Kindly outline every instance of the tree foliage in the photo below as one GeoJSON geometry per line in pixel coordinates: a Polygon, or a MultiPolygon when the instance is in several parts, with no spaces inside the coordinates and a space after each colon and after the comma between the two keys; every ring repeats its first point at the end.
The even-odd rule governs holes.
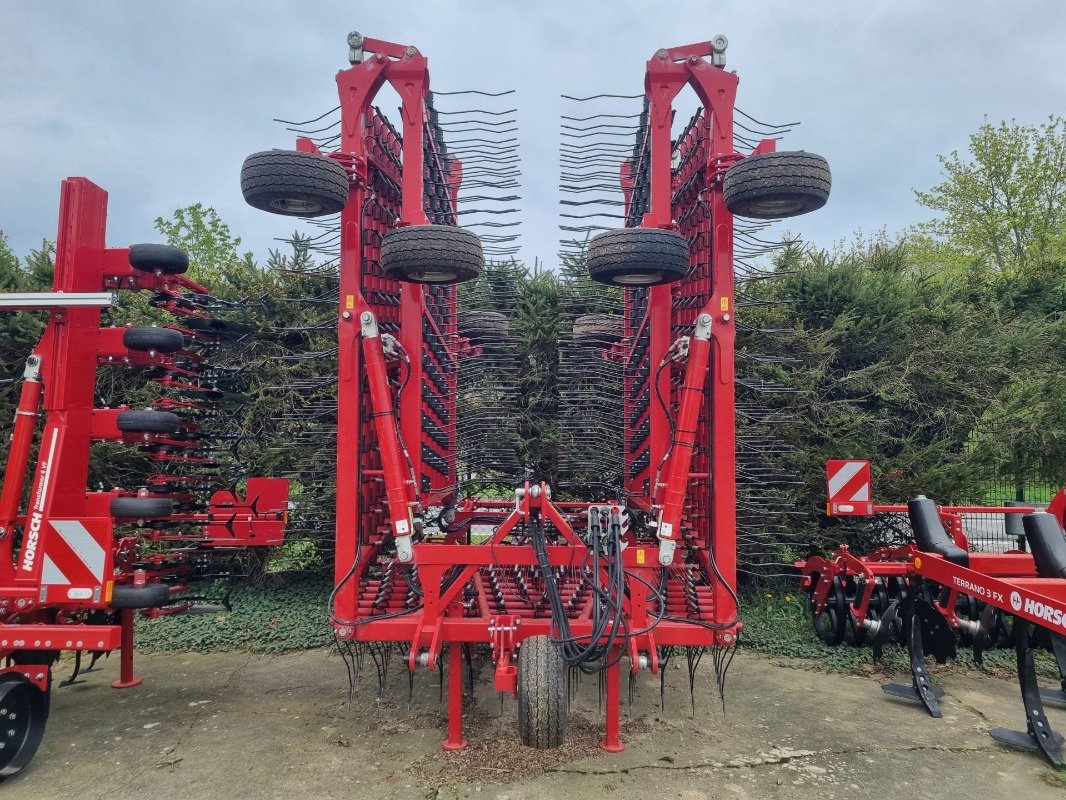
{"type": "Polygon", "coordinates": [[[1066,118],[1054,116],[1039,126],[1022,125],[1012,121],[994,125],[986,121],[970,138],[967,157],[956,152],[938,158],[947,178],[927,191],[915,190],[917,202],[941,215],[917,227],[919,234],[932,237],[933,250],[942,258],[953,256],[982,262],[1012,279],[1062,263],[1066,254],[1066,118]]]}

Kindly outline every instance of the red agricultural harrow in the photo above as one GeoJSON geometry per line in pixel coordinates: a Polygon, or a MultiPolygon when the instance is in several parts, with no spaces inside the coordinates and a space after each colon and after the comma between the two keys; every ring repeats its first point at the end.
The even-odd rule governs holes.
{"type": "Polygon", "coordinates": [[[869,462],[830,461],[827,470],[830,500],[826,508],[830,516],[907,515],[915,543],[877,547],[867,556],[856,555],[844,544],[828,556],[814,556],[796,563],[810,598],[816,634],[827,644],[871,645],[877,659],[888,642],[898,642],[908,648],[912,686],[889,683],[882,687],[887,696],[919,701],[933,717],[940,717],[941,689],[933,684],[927,670],[926,654],[942,664],[956,656],[958,643],[972,647],[976,662],[991,647],[1014,647],[1027,727],[1024,733],[997,727],[989,735],[1003,744],[1041,752],[1056,766],[1064,765],[1063,737],[1051,728],[1042,704],[1066,707],[1066,535],[1062,532],[1066,515],[1066,489],[1059,491],[1046,510],[1031,506],[937,506],[933,500],[920,495],[904,505],[880,505],[872,503],[869,462]],[[974,552],[965,531],[968,515],[991,515],[1012,521],[1004,527],[1019,534],[1013,549],[997,553],[974,552]],[[1032,652],[1039,648],[1051,649],[1062,681],[1059,689],[1039,688],[1032,652]]]}
{"type": "Polygon", "coordinates": [[[219,305],[204,288],[184,276],[189,258],[181,250],[156,244],[111,249],[105,245],[107,193],[84,178],[70,178],[62,184],[53,292],[0,295],[0,311],[39,311],[49,314],[44,334],[26,362],[0,500],[0,664],[0,780],[22,769],[32,758],[42,738],[49,709],[53,667],[63,650],[76,653],[71,683],[105,654],[121,650],[121,676],[112,686],[123,688],[141,683],[133,670],[133,624],[137,612],[147,617],[224,610],[227,598],[214,599],[214,587],[228,579],[225,556],[236,549],[281,544],[289,489],[285,480],[248,478],[242,497],[236,490],[220,490],[201,500],[206,489],[222,482],[214,454],[232,437],[217,431],[234,373],[209,362],[207,357],[248,331],[209,314],[219,305]],[[87,491],[93,442],[121,442],[138,448],[151,469],[140,487],[87,491]],[[96,401],[99,370],[136,369],[159,388],[160,396],[146,409],[100,406],[96,401]],[[150,305],[176,316],[175,324],[102,326],[102,310],[118,304],[118,292],[151,292],[150,305]],[[82,653],[92,656],[88,668],[82,671],[82,653]],[[30,469],[35,443],[38,461],[30,469]]]}
{"type": "Polygon", "coordinates": [[[702,652],[711,647],[720,686],[741,630],[736,592],[733,214],[769,220],[809,212],[827,202],[831,180],[825,159],[805,152],[778,152],[769,137],[744,155],[734,145],[733,114],[738,77],[724,68],[726,39],[657,51],[647,63],[644,108],[618,183],[626,227],[593,236],[584,255],[592,279],[625,291],[621,336],[604,346],[604,355],[624,362],[622,481],[598,499],[562,500],[534,475],[518,482],[511,497],[475,497],[464,492],[458,474],[481,471],[481,464],[459,464],[457,397],[460,362],[482,358],[506,320],[481,316],[477,335],[459,326],[456,284],[479,275],[484,264],[481,239],[459,225],[459,196],[471,174],[446,142],[430,88],[427,60],[416,48],[350,34],[349,67],[337,74],[340,119],[336,135],[298,137],[295,151],[264,151],[248,157],[241,172],[244,197],[254,207],[291,217],[339,216],[339,277],[335,587],[329,603],[337,640],[355,659],[368,649],[376,662],[399,650],[407,670],[441,670],[447,647],[449,698],[448,750],[462,748],[462,666],[477,644],[487,645],[498,690],[517,693],[521,741],[533,747],[559,746],[566,732],[568,669],[603,675],[606,691],[605,750],[619,751],[620,671],[660,673],[677,648],[685,649],[692,674],[702,652]],[[703,106],[677,139],[672,136],[675,97],[690,86],[703,106]],[[402,128],[397,131],[372,104],[387,83],[400,97],[402,128]]]}

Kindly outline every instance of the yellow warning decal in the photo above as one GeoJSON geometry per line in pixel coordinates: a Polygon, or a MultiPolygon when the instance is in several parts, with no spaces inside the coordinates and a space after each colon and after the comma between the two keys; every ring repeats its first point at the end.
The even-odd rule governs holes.
{"type": "Polygon", "coordinates": [[[345,309],[350,310],[354,309],[354,295],[348,294],[345,299],[345,309]]]}
{"type": "Polygon", "coordinates": [[[644,549],[636,549],[636,564],[644,564],[646,558],[644,549]]]}
{"type": "Polygon", "coordinates": [[[729,311],[730,303],[729,298],[723,296],[720,300],[720,309],[723,313],[729,311]]]}
{"type": "Polygon", "coordinates": [[[922,565],[922,561],[920,557],[915,557],[913,562],[916,569],[920,569],[922,565]]]}
{"type": "Polygon", "coordinates": [[[114,581],[106,581],[104,588],[104,602],[110,604],[112,598],[114,583],[114,581]]]}

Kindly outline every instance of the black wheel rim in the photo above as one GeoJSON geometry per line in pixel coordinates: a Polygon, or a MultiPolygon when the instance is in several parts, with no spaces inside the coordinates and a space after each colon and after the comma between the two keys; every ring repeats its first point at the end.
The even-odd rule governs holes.
{"type": "Polygon", "coordinates": [[[6,777],[16,773],[28,764],[36,752],[42,740],[47,716],[47,703],[44,693],[27,680],[0,680],[0,777],[6,777]]]}

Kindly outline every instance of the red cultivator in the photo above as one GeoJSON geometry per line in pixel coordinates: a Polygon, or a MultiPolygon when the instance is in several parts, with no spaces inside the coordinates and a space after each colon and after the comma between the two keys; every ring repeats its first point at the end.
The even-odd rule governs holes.
{"type": "Polygon", "coordinates": [[[768,219],[806,213],[826,203],[830,179],[826,161],[809,153],[774,153],[774,140],[765,138],[749,156],[736,151],[732,125],[738,77],[724,68],[726,39],[658,51],[647,64],[644,110],[620,182],[627,227],[599,234],[587,246],[587,267],[593,279],[625,290],[622,341],[604,345],[624,361],[623,480],[605,499],[561,502],[545,483],[527,478],[505,500],[464,496],[459,480],[456,395],[459,359],[480,358],[480,342],[459,334],[456,283],[478,276],[483,264],[480,238],[457,225],[464,166],[446,144],[429,88],[427,60],[417,49],[351,34],[349,68],[337,73],[341,117],[337,137],[298,138],[295,151],[266,151],[249,156],[242,172],[242,189],[249,204],[274,213],[308,218],[340,212],[337,426],[336,586],[329,605],[337,638],[349,648],[371,647],[375,658],[399,648],[408,669],[441,669],[446,645],[449,668],[449,728],[445,748],[462,748],[462,664],[476,642],[489,645],[498,690],[517,693],[522,741],[537,748],[560,745],[567,727],[567,668],[605,674],[607,699],[604,749],[619,751],[620,670],[660,672],[675,648],[688,648],[690,659],[714,647],[720,683],[741,629],[736,595],[733,214],[768,219]],[[693,88],[703,107],[676,141],[671,136],[674,97],[687,86],[693,88]],[[401,97],[402,131],[397,131],[372,104],[385,83],[401,97]]]}
{"type": "Polygon", "coordinates": [[[0,780],[27,765],[41,741],[48,713],[53,667],[61,651],[75,651],[74,682],[86,650],[95,659],[121,648],[121,675],[114,687],[134,686],[141,681],[133,673],[133,622],[138,611],[147,616],[221,610],[223,605],[203,603],[192,587],[226,576],[210,570],[217,554],[252,545],[276,545],[282,541],[288,481],[250,478],[243,498],[235,491],[218,491],[203,505],[196,492],[216,481],[207,417],[216,412],[227,376],[204,357],[237,331],[235,326],[206,316],[212,301],[206,289],[183,276],[189,260],[183,251],[153,244],[111,249],[104,245],[107,193],[82,177],[63,182],[53,293],[0,295],[0,311],[47,311],[46,331],[26,364],[0,500],[0,660],[0,713],[6,721],[0,734],[0,780]],[[87,492],[91,444],[105,440],[138,446],[158,471],[146,476],[142,488],[87,492]],[[168,391],[146,410],[95,407],[98,367],[149,369],[147,377],[168,391]],[[151,291],[151,304],[180,316],[182,325],[101,327],[101,309],[117,304],[116,291],[151,291]],[[39,432],[38,456],[27,499],[25,492],[34,440],[39,432]]]}
{"type": "Polygon", "coordinates": [[[915,544],[877,547],[869,556],[856,556],[843,544],[828,557],[813,556],[796,564],[811,599],[816,634],[829,645],[871,643],[876,659],[887,642],[896,641],[908,648],[913,685],[886,684],[882,688],[887,695],[921,702],[933,717],[941,717],[939,702],[944,693],[930,681],[926,665],[927,653],[941,665],[955,656],[958,642],[972,647],[977,662],[990,647],[1013,646],[1017,654],[1017,669],[1027,721],[1026,733],[997,728],[989,733],[1003,744],[1042,752],[1054,765],[1063,766],[1062,736],[1052,730],[1043,709],[1043,702],[1066,707],[1066,537],[1062,531],[1066,514],[1066,489],[1059,492],[1045,511],[1032,506],[986,507],[938,506],[922,495],[901,506],[872,504],[868,462],[828,462],[829,515],[907,514],[915,544]],[[1015,549],[997,553],[972,552],[964,527],[965,515],[989,514],[1020,517],[1022,532],[1015,549]],[[1053,651],[1062,682],[1060,690],[1041,689],[1037,684],[1032,650],[1043,647],[1053,651]]]}

